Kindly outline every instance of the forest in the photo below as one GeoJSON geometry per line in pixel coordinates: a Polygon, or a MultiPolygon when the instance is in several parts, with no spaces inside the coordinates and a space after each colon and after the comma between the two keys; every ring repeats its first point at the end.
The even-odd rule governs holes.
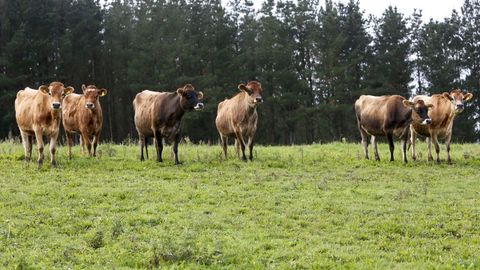
{"type": "Polygon", "coordinates": [[[357,0],[341,3],[328,0],[265,0],[258,10],[250,0],[231,0],[222,5],[221,0],[116,0],[110,1],[88,0],[0,0],[0,140],[18,136],[13,103],[17,91],[28,86],[34,88],[58,80],[80,92],[82,84],[94,84],[109,91],[101,100],[104,113],[103,141],[122,142],[138,138],[133,122],[132,100],[140,90],[173,91],[189,82],[204,93],[205,110],[187,113],[183,121],[183,135],[193,142],[216,143],[219,137],[214,124],[218,102],[237,93],[237,84],[256,79],[262,83],[264,102],[258,108],[259,118],[256,142],[267,145],[320,143],[338,140],[356,141],[359,137],[352,104],[362,94],[398,94],[408,98],[413,95],[441,93],[457,87],[472,93],[474,97],[465,110],[455,121],[453,140],[459,142],[474,142],[480,139],[480,97],[480,0],[465,0],[461,10],[452,10],[451,15],[441,21],[424,19],[420,9],[405,15],[390,5],[379,18],[362,11],[357,0]]]}

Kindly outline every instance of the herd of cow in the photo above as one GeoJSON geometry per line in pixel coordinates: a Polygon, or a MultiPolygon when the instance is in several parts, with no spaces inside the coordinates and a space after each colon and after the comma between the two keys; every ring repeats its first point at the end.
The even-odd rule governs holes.
{"type": "MultiPolygon", "coordinates": [[[[390,149],[390,160],[394,160],[393,155],[394,149],[393,136],[401,138],[403,161],[407,162],[406,153],[407,143],[412,142],[412,156],[415,160],[415,142],[417,134],[427,137],[429,149],[428,159],[432,161],[431,146],[433,141],[437,156],[436,161],[440,163],[438,138],[445,138],[447,161],[451,163],[450,152],[450,144],[454,116],[463,110],[465,101],[472,99],[472,93],[463,94],[461,90],[455,89],[448,93],[438,94],[430,96],[418,95],[410,101],[398,95],[382,96],[374,96],[362,95],[355,103],[355,111],[365,153],[365,158],[368,159],[368,138],[370,134],[376,160],[379,160],[376,136],[386,136],[390,149]]],[[[69,159],[72,157],[72,133],[80,133],[82,152],[88,151],[89,156],[95,156],[103,121],[102,110],[98,98],[107,95],[107,90],[94,85],[82,86],[83,94],[74,94],[74,87],[65,87],[61,82],[52,82],[48,86],[42,85],[36,90],[28,87],[18,92],[15,101],[16,120],[19,128],[27,162],[31,159],[33,139],[36,138],[38,150],[38,166],[42,165],[44,157],[43,134],[50,138],[50,149],[51,167],[55,166],[56,145],[61,121],[66,132],[69,159]]],[[[156,150],[156,160],[162,163],[163,139],[173,142],[174,164],[180,164],[178,157],[178,145],[180,141],[180,123],[185,112],[203,109],[204,105],[200,101],[203,97],[203,92],[197,92],[190,83],[174,92],[158,92],[145,90],[137,94],[133,101],[135,127],[139,135],[140,149],[140,160],[145,160],[144,151],[148,159],[148,140],[153,137],[156,150]]],[[[253,139],[257,126],[257,105],[263,102],[261,94],[262,88],[258,81],[251,81],[246,84],[238,85],[239,92],[233,97],[219,103],[215,123],[219,133],[222,148],[226,159],[228,139],[234,137],[237,155],[246,161],[245,149],[249,148],[249,159],[252,160],[253,139]]]]}
{"type": "MultiPolygon", "coordinates": [[[[74,94],[74,87],[65,87],[61,82],[52,82],[47,86],[42,84],[37,91],[28,87],[23,90],[18,91],[15,101],[15,113],[24,148],[26,161],[31,160],[33,139],[36,138],[38,150],[38,167],[42,165],[44,158],[44,150],[43,135],[50,137],[50,149],[51,167],[55,166],[56,145],[61,121],[65,131],[69,148],[68,155],[71,159],[72,133],[79,133],[83,153],[87,148],[89,156],[96,156],[96,151],[102,127],[103,117],[99,97],[107,95],[107,90],[98,88],[94,85],[82,86],[83,94],[74,94]]],[[[175,164],[180,164],[178,157],[178,145],[180,141],[180,123],[185,112],[203,109],[204,105],[200,101],[203,97],[203,92],[197,92],[191,84],[187,84],[173,92],[158,92],[145,90],[137,94],[133,101],[134,114],[134,121],[139,136],[140,148],[140,160],[144,160],[144,149],[148,159],[148,139],[153,137],[156,150],[156,160],[162,162],[163,139],[173,142],[173,149],[175,164]]],[[[234,137],[238,156],[242,151],[242,159],[247,160],[244,149],[248,146],[250,153],[249,157],[252,161],[253,138],[257,124],[256,106],[264,101],[261,96],[262,87],[258,81],[250,81],[246,85],[241,83],[238,87],[240,91],[232,98],[219,103],[216,121],[217,128],[219,132],[225,157],[227,157],[227,145],[229,137],[234,137]]]]}

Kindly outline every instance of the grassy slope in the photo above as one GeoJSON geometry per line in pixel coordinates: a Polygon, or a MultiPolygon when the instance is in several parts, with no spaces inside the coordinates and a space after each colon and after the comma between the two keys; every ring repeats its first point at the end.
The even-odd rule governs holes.
{"type": "MultiPolygon", "coordinates": [[[[422,160],[415,163],[402,164],[397,144],[396,162],[388,162],[387,145],[380,145],[382,162],[363,160],[360,144],[337,144],[285,147],[256,147],[257,160],[245,164],[234,158],[223,162],[219,146],[181,145],[179,152],[183,165],[174,167],[169,146],[164,153],[165,163],[159,164],[151,160],[142,163],[137,160],[137,146],[101,145],[99,158],[93,160],[81,156],[76,146],[73,161],[66,160],[66,147],[59,148],[59,168],[50,171],[47,164],[39,171],[34,163],[27,165],[22,161],[23,151],[20,144],[0,143],[0,269],[24,266],[36,268],[130,268],[169,267],[188,268],[202,266],[206,268],[254,269],[349,268],[360,269],[462,268],[467,267],[480,268],[480,215],[479,192],[480,145],[452,145],[454,165],[434,165],[422,160]]],[[[421,159],[425,159],[425,145],[420,143],[421,159]]]]}

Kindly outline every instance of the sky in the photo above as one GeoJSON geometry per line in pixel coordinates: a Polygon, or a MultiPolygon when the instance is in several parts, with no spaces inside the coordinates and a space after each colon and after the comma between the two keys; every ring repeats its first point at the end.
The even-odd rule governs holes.
{"type": "MultiPolygon", "coordinates": [[[[407,16],[413,14],[414,9],[421,9],[422,11],[424,21],[429,21],[431,17],[435,20],[442,21],[444,17],[449,17],[453,9],[455,9],[459,12],[464,0],[359,0],[361,9],[365,11],[366,14],[372,14],[378,17],[380,17],[385,9],[390,5],[397,7],[399,12],[400,12],[407,16]]],[[[255,4],[255,8],[259,9],[264,0],[252,0],[255,4]]],[[[348,0],[334,0],[334,2],[339,2],[348,3],[348,0]]],[[[229,0],[222,0],[222,2],[226,2],[229,0]]],[[[324,1],[320,0],[323,6],[324,1]]]]}

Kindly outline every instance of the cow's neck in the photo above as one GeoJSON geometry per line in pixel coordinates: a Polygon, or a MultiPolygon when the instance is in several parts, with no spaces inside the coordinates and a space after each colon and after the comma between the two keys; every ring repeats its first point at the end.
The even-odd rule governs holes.
{"type": "Polygon", "coordinates": [[[246,116],[250,116],[252,114],[256,111],[256,106],[251,106],[249,102],[249,95],[245,92],[243,92],[240,94],[243,102],[240,102],[241,105],[242,103],[243,108],[246,113],[246,116]]]}
{"type": "Polygon", "coordinates": [[[61,118],[61,110],[56,110],[50,109],[50,113],[53,121],[57,121],[60,122],[61,118]]]}

